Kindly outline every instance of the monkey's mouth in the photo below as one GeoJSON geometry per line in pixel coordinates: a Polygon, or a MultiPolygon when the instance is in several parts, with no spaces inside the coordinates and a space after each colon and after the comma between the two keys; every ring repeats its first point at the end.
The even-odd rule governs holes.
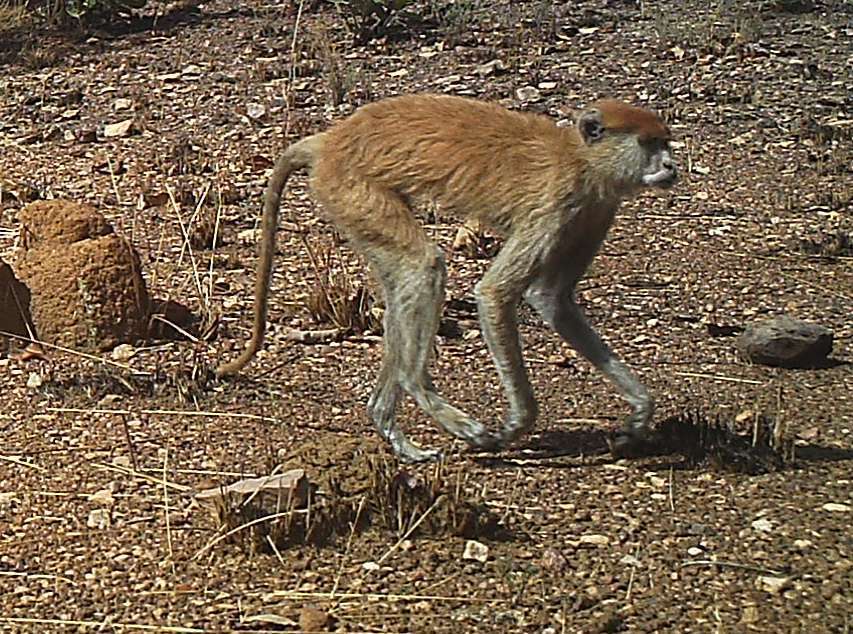
{"type": "Polygon", "coordinates": [[[665,169],[651,174],[647,174],[643,176],[643,185],[650,187],[656,187],[664,189],[668,189],[674,185],[678,179],[677,171],[665,169]]]}

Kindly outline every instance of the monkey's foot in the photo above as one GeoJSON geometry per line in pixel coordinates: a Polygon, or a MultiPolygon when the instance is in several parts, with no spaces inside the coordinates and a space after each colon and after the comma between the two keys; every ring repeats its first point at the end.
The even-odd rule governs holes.
{"type": "Polygon", "coordinates": [[[422,448],[405,438],[397,438],[391,441],[392,449],[400,461],[404,463],[413,463],[436,462],[443,460],[443,454],[440,450],[431,448],[422,448]]]}
{"type": "Polygon", "coordinates": [[[643,427],[634,429],[623,429],[609,435],[607,441],[610,451],[614,458],[620,458],[637,457],[642,455],[648,451],[649,432],[647,428],[643,427]]]}
{"type": "Polygon", "coordinates": [[[490,452],[494,452],[502,449],[505,445],[502,435],[489,432],[483,429],[478,435],[467,440],[470,447],[475,450],[490,452]]]}

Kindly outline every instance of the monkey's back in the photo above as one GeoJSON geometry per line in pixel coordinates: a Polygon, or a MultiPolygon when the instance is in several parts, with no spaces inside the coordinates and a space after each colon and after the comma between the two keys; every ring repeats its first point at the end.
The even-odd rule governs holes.
{"type": "Polygon", "coordinates": [[[503,233],[511,230],[511,218],[533,214],[569,192],[553,192],[555,183],[570,190],[573,185],[566,175],[578,172],[577,149],[581,142],[574,128],[560,128],[544,116],[512,111],[495,104],[459,97],[423,94],[391,98],[364,106],[324,134],[324,150],[313,171],[319,179],[367,180],[407,198],[436,200],[445,210],[464,216],[475,216],[503,233]]]}

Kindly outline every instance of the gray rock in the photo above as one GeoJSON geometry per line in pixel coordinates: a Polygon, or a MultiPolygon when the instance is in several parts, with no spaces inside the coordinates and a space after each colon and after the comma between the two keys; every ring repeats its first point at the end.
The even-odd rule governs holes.
{"type": "Polygon", "coordinates": [[[744,358],[755,363],[788,368],[807,368],[819,366],[826,363],[833,346],[833,332],[825,327],[786,316],[781,316],[748,325],[737,341],[737,347],[744,358]]]}

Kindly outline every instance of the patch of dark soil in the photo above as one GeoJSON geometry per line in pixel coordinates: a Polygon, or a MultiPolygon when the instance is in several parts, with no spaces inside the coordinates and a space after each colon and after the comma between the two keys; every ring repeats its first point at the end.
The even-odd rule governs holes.
{"type": "Polygon", "coordinates": [[[314,439],[304,442],[284,459],[282,471],[303,470],[306,476],[291,493],[269,502],[227,503],[218,506],[218,517],[221,527],[227,531],[252,522],[249,544],[258,551],[269,552],[273,543],[279,549],[299,544],[326,545],[338,538],[372,529],[387,532],[399,538],[455,536],[489,538],[499,535],[498,521],[481,500],[468,493],[463,470],[440,463],[402,468],[381,439],[372,437],[357,439],[339,435],[318,432],[314,439]],[[266,516],[270,521],[259,521],[266,516]]]}

